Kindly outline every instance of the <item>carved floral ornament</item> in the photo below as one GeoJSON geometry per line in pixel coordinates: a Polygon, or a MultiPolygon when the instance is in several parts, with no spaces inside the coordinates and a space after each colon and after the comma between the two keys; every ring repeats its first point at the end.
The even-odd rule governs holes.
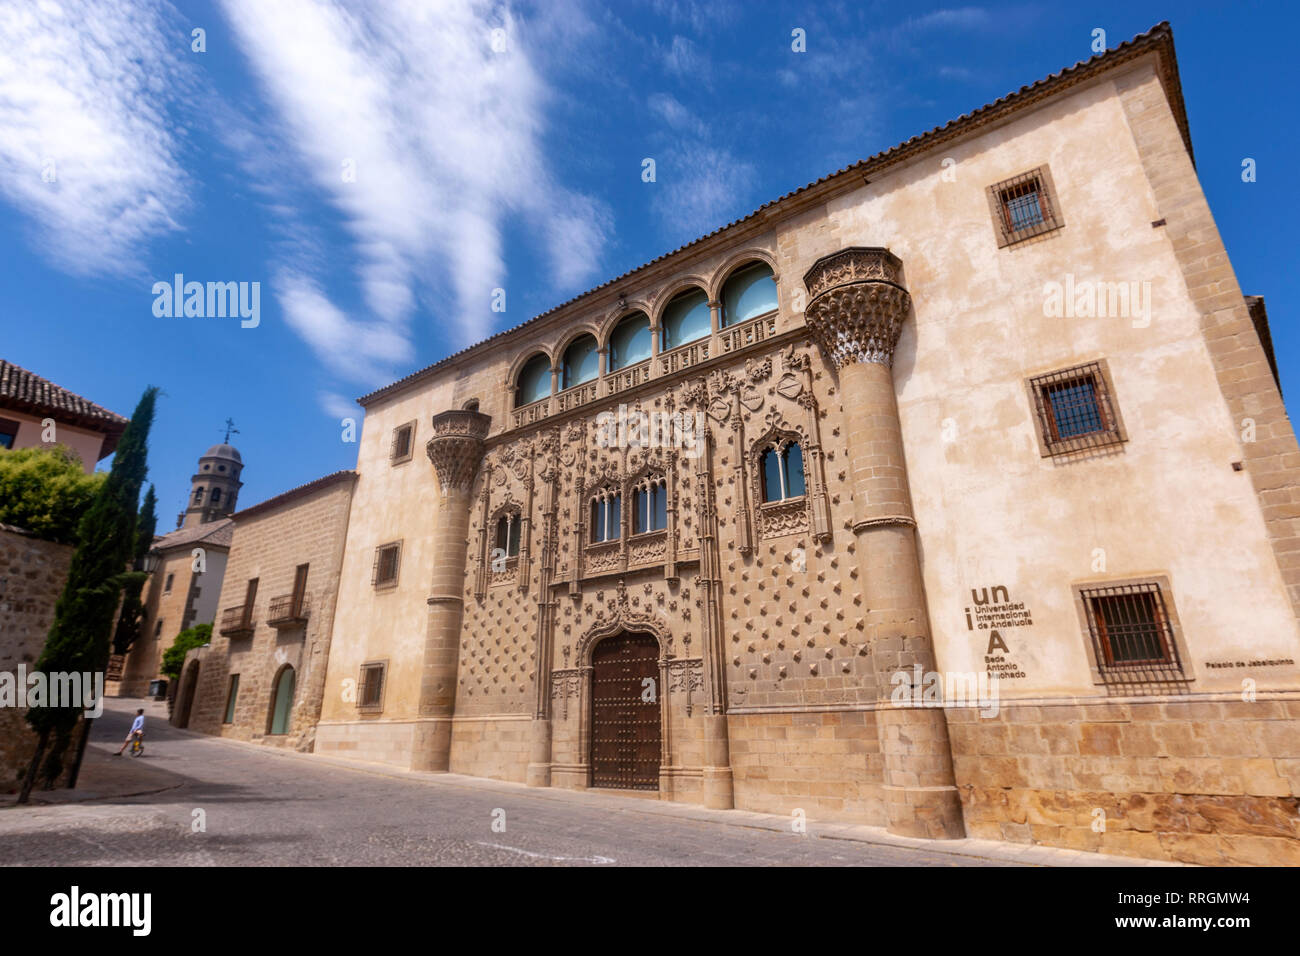
{"type": "MultiPolygon", "coordinates": [[[[630,597],[624,582],[620,581],[617,586],[615,600],[596,614],[594,622],[578,640],[575,650],[576,662],[581,666],[589,666],[591,662],[591,651],[601,639],[623,631],[646,633],[654,637],[659,643],[661,658],[668,659],[673,658],[671,630],[668,626],[668,619],[654,611],[647,602],[643,605],[639,599],[630,597]]],[[[689,592],[683,592],[683,600],[689,597],[689,592]]]]}
{"type": "Polygon", "coordinates": [[[910,294],[901,286],[901,261],[886,249],[854,247],[818,260],[805,276],[805,283],[812,297],[805,311],[806,324],[814,331],[837,369],[860,361],[891,365],[903,322],[911,306],[910,294]]]}

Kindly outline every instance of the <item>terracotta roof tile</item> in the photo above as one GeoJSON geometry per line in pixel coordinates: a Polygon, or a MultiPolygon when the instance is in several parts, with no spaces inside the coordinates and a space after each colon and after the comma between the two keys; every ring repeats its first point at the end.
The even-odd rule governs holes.
{"type": "Polygon", "coordinates": [[[182,528],[154,538],[152,548],[156,550],[171,549],[196,544],[200,542],[213,546],[229,548],[233,537],[233,522],[229,517],[205,523],[188,528],[182,528]]]}
{"type": "Polygon", "coordinates": [[[53,383],[20,366],[0,359],[0,399],[29,406],[34,410],[39,410],[101,420],[106,424],[124,427],[128,419],[53,383]]]}
{"type": "Polygon", "coordinates": [[[69,425],[103,433],[106,437],[100,448],[100,460],[112,453],[129,420],[20,366],[0,359],[0,409],[7,408],[40,416],[47,416],[69,425]]]}

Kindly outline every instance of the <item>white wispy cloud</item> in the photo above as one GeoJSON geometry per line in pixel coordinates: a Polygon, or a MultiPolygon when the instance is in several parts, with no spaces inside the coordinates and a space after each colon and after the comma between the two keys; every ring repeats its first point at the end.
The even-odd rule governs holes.
{"type": "Polygon", "coordinates": [[[373,380],[384,361],[409,361],[411,317],[423,303],[448,330],[455,348],[479,340],[492,330],[492,289],[508,287],[502,237],[506,221],[520,216],[537,236],[558,288],[570,288],[592,276],[609,230],[609,214],[601,204],[557,184],[541,147],[547,86],[534,67],[528,27],[504,5],[476,0],[445,0],[435,5],[409,0],[374,5],[343,0],[223,0],[239,42],[274,107],[276,122],[263,128],[295,156],[316,190],[338,211],[350,238],[355,262],[333,272],[354,271],[370,318],[359,322],[330,304],[320,282],[290,263],[281,299],[290,322],[332,368],[357,380],[373,380]]]}
{"type": "Polygon", "coordinates": [[[983,27],[993,22],[993,15],[984,8],[967,6],[967,7],[939,9],[918,17],[906,20],[903,26],[921,30],[934,28],[953,29],[967,29],[983,27]]]}
{"type": "Polygon", "coordinates": [[[706,123],[674,97],[663,92],[648,97],[647,106],[663,126],[656,140],[662,144],[653,151],[656,162],[656,179],[651,208],[666,238],[675,243],[690,241],[748,212],[743,203],[756,186],[758,176],[756,167],[723,146],[714,145],[706,123]]]}
{"type": "Polygon", "coordinates": [[[359,424],[364,415],[364,411],[355,401],[337,393],[321,390],[318,394],[318,401],[320,409],[329,417],[342,421],[349,418],[359,424]]]}
{"type": "Polygon", "coordinates": [[[710,77],[709,61],[689,38],[679,35],[674,35],[669,45],[662,53],[665,68],[669,74],[696,83],[709,84],[710,77]]]}
{"type": "Polygon", "coordinates": [[[182,164],[185,137],[176,135],[169,110],[190,85],[188,34],[176,24],[171,7],[151,0],[43,0],[0,5],[0,193],[25,215],[34,240],[59,269],[78,275],[124,274],[139,269],[150,241],[177,230],[189,205],[189,178],[182,164]]]}

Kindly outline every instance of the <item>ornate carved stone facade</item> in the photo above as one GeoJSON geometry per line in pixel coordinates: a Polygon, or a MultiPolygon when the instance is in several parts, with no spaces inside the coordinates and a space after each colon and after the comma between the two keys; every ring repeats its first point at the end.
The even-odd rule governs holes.
{"type": "MultiPolygon", "coordinates": [[[[382,658],[389,683],[379,712],[325,696],[318,748],[392,763],[573,788],[656,773],[659,798],[866,822],[923,837],[987,836],[1208,862],[1296,861],[1295,805],[1300,798],[1300,639],[1277,515],[1229,467],[1246,456],[1221,407],[1239,377],[1211,361],[1202,329],[1206,305],[1185,295],[1187,271],[1164,232],[1151,229],[1146,158],[1171,162],[1194,189],[1168,32],[1162,30],[783,199],[748,218],[361,400],[367,409],[330,661],[332,687],[382,658]],[[1127,428],[1120,447],[1060,460],[1043,455],[1029,379],[1103,359],[1127,428]],[[1113,317],[1064,321],[1043,315],[1042,291],[1065,270],[1159,278],[1159,321],[1142,328],[1113,317]],[[1023,242],[1004,242],[984,187],[1046,165],[1066,225],[1023,242]],[[1150,609],[1147,654],[1170,658],[1158,683],[1116,682],[1140,670],[1106,628],[1114,599],[1150,609]],[[747,266],[769,271],[775,301],[760,314],[737,313],[729,282],[747,266]],[[386,452],[393,429],[415,420],[433,464],[393,462],[386,452]],[[565,388],[564,355],[588,337],[600,371],[565,388]],[[379,589],[371,578],[377,547],[401,540],[401,576],[379,589]],[[614,330],[644,322],[650,346],[627,357],[612,347],[614,330]],[[686,300],[697,310],[694,337],[674,339],[686,300]],[[1106,802],[1114,828],[1096,835],[1090,811],[1106,802]],[[522,395],[523,368],[541,368],[541,390],[522,395]],[[1252,679],[1258,710],[1241,703],[1241,677],[1252,679]],[[962,685],[998,688],[992,700],[961,695],[962,685]],[[1248,646],[1233,608],[1253,608],[1248,646]],[[1095,146],[1115,139],[1133,148],[1108,154],[1095,146]],[[942,176],[946,156],[960,165],[955,182],[942,176]],[[1162,832],[1141,826],[1152,807],[1162,832]],[[1225,561],[1224,540],[1246,558],[1225,561]]],[[[1176,231],[1194,204],[1181,200],[1158,211],[1176,231]]],[[[1280,405],[1274,384],[1256,380],[1249,400],[1280,405]]],[[[1224,254],[1211,224],[1196,220],[1209,256],[1224,254]]],[[[1297,451],[1287,424],[1276,468],[1297,451]]]]}

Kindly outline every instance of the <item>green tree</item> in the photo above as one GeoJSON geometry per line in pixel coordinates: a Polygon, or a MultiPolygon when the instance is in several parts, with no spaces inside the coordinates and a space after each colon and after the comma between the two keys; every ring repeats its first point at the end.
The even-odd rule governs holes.
{"type": "MultiPolygon", "coordinates": [[[[36,668],[44,673],[103,672],[107,663],[123,580],[137,547],[137,509],[147,466],[147,448],[158,388],[151,386],[146,389],[118,445],[110,472],[78,526],[78,546],[73,555],[65,588],[55,608],[55,618],[36,668]]],[[[62,772],[64,754],[83,709],[79,706],[56,707],[47,705],[30,709],[25,718],[38,734],[37,747],[19,795],[19,803],[27,803],[39,768],[47,788],[51,788],[62,772]]],[[[83,746],[89,730],[89,718],[83,728],[83,746]]]]}
{"type": "Polygon", "coordinates": [[[65,544],[77,544],[77,526],[108,477],[102,473],[86,475],[79,457],[66,446],[60,444],[48,447],[34,447],[15,450],[0,449],[0,522],[21,527],[42,539],[65,544]]]}
{"type": "Polygon", "coordinates": [[[172,681],[179,679],[186,654],[190,650],[210,643],[213,626],[211,623],[203,623],[189,628],[179,633],[174,643],[163,654],[160,668],[160,672],[172,681]]]}
{"type": "Polygon", "coordinates": [[[150,484],[137,518],[137,531],[133,570],[124,576],[122,608],[113,642],[113,654],[127,654],[139,635],[144,613],[144,606],[141,599],[142,590],[149,576],[144,570],[145,559],[151,547],[156,528],[156,496],[154,487],[150,484]]]}

